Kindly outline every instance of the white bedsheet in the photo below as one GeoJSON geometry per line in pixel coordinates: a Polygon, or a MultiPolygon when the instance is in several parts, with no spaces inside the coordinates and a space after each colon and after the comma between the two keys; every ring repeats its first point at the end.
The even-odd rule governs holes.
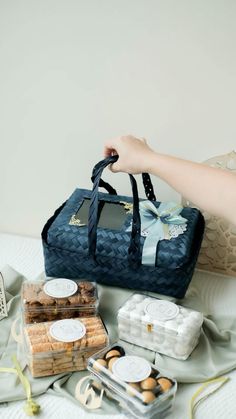
{"type": "MultiPolygon", "coordinates": [[[[29,279],[34,279],[43,272],[43,257],[41,243],[40,239],[35,239],[5,234],[0,234],[0,268],[7,264],[13,267],[14,269],[23,274],[29,279]]],[[[193,278],[190,291],[198,294],[208,307],[210,312],[227,313],[236,316],[236,278],[232,278],[199,272],[196,272],[193,278]]],[[[199,406],[195,415],[195,419],[236,419],[236,370],[227,375],[231,380],[199,406]]],[[[39,397],[38,401],[42,409],[39,419],[63,419],[67,417],[71,419],[99,419],[104,415],[93,413],[89,413],[69,400],[62,398],[46,394],[39,397]]],[[[173,412],[168,417],[168,419],[189,419],[189,402],[193,394],[199,386],[198,384],[179,385],[173,412]]],[[[13,402],[7,405],[0,406],[0,419],[25,419],[26,417],[22,409],[24,402],[13,402]]],[[[108,419],[124,419],[125,415],[110,415],[108,419]]]]}

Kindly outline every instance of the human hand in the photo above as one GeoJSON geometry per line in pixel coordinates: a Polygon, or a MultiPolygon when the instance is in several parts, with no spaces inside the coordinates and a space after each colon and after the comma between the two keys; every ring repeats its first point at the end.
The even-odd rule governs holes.
{"type": "Polygon", "coordinates": [[[152,156],[154,152],[147,144],[146,139],[139,139],[133,136],[130,135],[126,136],[122,136],[106,142],[104,146],[104,156],[107,157],[113,155],[118,155],[119,157],[118,161],[110,166],[110,170],[113,172],[124,172],[132,174],[138,174],[149,171],[150,161],[152,156]]]}

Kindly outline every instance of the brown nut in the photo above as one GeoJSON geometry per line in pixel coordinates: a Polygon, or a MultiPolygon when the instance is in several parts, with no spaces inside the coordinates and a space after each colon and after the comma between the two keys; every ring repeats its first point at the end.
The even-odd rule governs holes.
{"type": "Polygon", "coordinates": [[[107,361],[109,358],[116,357],[120,357],[121,355],[121,353],[117,350],[113,349],[115,350],[111,350],[106,353],[105,358],[107,361]]]}
{"type": "Polygon", "coordinates": [[[155,379],[150,377],[148,377],[148,378],[142,381],[141,381],[140,385],[143,391],[144,390],[153,390],[157,385],[157,383],[155,379]]]}
{"type": "Polygon", "coordinates": [[[165,392],[169,390],[172,386],[172,384],[171,380],[170,380],[166,378],[162,377],[157,379],[157,384],[159,384],[161,388],[162,391],[165,392]]]}
{"type": "Polygon", "coordinates": [[[112,371],[112,367],[115,361],[119,359],[119,357],[114,357],[110,359],[108,363],[108,367],[110,371],[112,371]]]}
{"type": "Polygon", "coordinates": [[[151,391],[143,391],[142,394],[144,403],[148,404],[154,401],[155,400],[155,396],[153,392],[151,391]]]}
{"type": "Polygon", "coordinates": [[[102,367],[108,368],[107,367],[107,362],[103,359],[98,359],[96,360],[95,360],[93,364],[93,368],[97,371],[100,371],[102,367]]]}
{"type": "Polygon", "coordinates": [[[138,383],[128,383],[127,389],[127,393],[132,396],[135,396],[136,394],[135,390],[139,392],[141,391],[141,389],[138,383]]]}

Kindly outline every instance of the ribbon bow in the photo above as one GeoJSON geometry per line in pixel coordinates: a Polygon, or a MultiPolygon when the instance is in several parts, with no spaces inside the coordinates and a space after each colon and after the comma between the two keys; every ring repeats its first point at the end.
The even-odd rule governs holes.
{"type": "Polygon", "coordinates": [[[157,209],[155,206],[150,200],[140,201],[139,205],[140,209],[141,225],[142,234],[146,236],[146,238],[143,246],[142,259],[142,264],[147,265],[155,266],[156,256],[156,249],[159,241],[165,239],[171,239],[170,228],[174,225],[183,225],[187,223],[187,219],[186,219],[180,215],[183,208],[181,205],[171,202],[161,203],[157,209]]]}

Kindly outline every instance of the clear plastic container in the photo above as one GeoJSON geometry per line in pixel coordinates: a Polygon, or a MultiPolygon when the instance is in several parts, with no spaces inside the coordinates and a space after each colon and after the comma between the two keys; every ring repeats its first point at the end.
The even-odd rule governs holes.
{"type": "Polygon", "coordinates": [[[99,350],[107,346],[109,342],[107,332],[103,323],[99,316],[94,316],[85,318],[59,320],[54,322],[48,322],[23,325],[24,346],[24,350],[26,357],[26,361],[33,377],[39,377],[53,375],[58,373],[85,370],[87,366],[87,358],[99,350]]]}
{"type": "Polygon", "coordinates": [[[174,379],[161,375],[155,366],[144,358],[137,356],[133,353],[124,349],[118,342],[113,345],[108,347],[92,356],[88,360],[88,369],[97,379],[95,381],[95,388],[99,388],[97,381],[98,379],[107,394],[110,398],[117,401],[127,413],[133,417],[142,418],[161,418],[166,416],[172,408],[177,387],[177,383],[174,379]]]}
{"type": "Polygon", "coordinates": [[[22,287],[21,296],[23,316],[24,322],[28,324],[33,323],[77,317],[89,317],[97,314],[98,304],[97,286],[95,282],[81,281],[75,281],[63,278],[59,278],[46,281],[40,281],[24,282],[22,287]]]}
{"type": "Polygon", "coordinates": [[[203,321],[203,314],[199,312],[177,305],[169,301],[159,299],[136,293],[131,296],[119,310],[117,318],[118,320],[118,328],[119,338],[126,341],[169,356],[182,360],[187,359],[198,343],[199,338],[203,321]]]}

